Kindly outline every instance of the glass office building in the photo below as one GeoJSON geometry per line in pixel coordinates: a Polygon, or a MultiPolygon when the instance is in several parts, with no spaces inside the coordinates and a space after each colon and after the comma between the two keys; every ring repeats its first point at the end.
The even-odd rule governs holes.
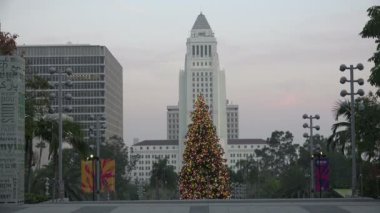
{"type": "MultiPolygon", "coordinates": [[[[122,80],[123,70],[121,65],[108,49],[104,46],[92,45],[29,45],[19,46],[17,50],[19,54],[24,56],[26,60],[26,76],[36,75],[43,77],[53,84],[58,83],[58,75],[51,75],[49,70],[52,66],[58,70],[65,70],[70,67],[73,72],[71,76],[64,76],[62,81],[71,80],[73,84],[72,88],[63,86],[63,95],[69,92],[72,96],[72,100],[63,100],[63,106],[72,106],[72,111],[66,114],[72,117],[76,122],[80,123],[82,129],[85,135],[85,139],[89,139],[89,126],[95,126],[96,121],[90,118],[91,115],[98,116],[104,116],[106,129],[100,132],[107,138],[114,135],[123,137],[123,99],[122,80]]],[[[52,104],[53,110],[57,111],[58,99],[53,99],[52,104]]],[[[50,92],[58,90],[54,88],[50,92]]]]}

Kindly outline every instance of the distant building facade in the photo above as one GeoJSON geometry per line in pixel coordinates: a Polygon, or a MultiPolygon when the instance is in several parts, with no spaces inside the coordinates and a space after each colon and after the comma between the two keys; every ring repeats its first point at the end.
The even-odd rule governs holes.
{"type": "Polygon", "coordinates": [[[236,167],[236,163],[241,160],[245,160],[249,158],[252,158],[257,159],[255,154],[255,150],[261,149],[267,146],[267,144],[265,140],[261,139],[229,139],[228,141],[227,158],[227,166],[236,171],[240,169],[236,167]]]}
{"type": "MultiPolygon", "coordinates": [[[[74,86],[70,87],[64,87],[63,94],[70,93],[73,98],[69,101],[63,101],[64,106],[72,106],[72,112],[66,113],[68,115],[80,124],[85,136],[85,139],[89,139],[89,130],[90,126],[95,126],[95,121],[90,119],[90,115],[101,115],[105,117],[106,130],[101,130],[101,134],[108,138],[109,137],[115,135],[123,137],[123,92],[122,88],[123,70],[121,65],[108,49],[104,46],[90,45],[69,45],[28,45],[18,46],[17,52],[25,56],[27,67],[26,75],[33,75],[42,77],[53,84],[57,83],[58,79],[57,75],[51,75],[48,68],[52,67],[59,69],[64,69],[71,68],[74,73],[70,76],[64,76],[62,81],[71,80],[74,86]]],[[[54,110],[57,111],[58,100],[54,99],[51,103],[54,110]]],[[[57,92],[56,87],[49,92],[57,92]]]]}
{"type": "Polygon", "coordinates": [[[177,172],[178,172],[177,164],[179,151],[178,150],[178,140],[145,140],[134,144],[131,148],[131,153],[132,157],[137,155],[139,160],[137,161],[135,169],[131,171],[131,176],[133,180],[141,182],[145,182],[149,181],[151,174],[153,163],[158,161],[158,159],[162,159],[166,158],[168,161],[168,165],[172,165],[177,172]]]}
{"type": "MultiPolygon", "coordinates": [[[[131,176],[133,180],[141,182],[148,182],[150,178],[153,165],[153,163],[158,161],[158,159],[162,159],[166,158],[168,161],[168,165],[173,166],[176,172],[180,172],[180,167],[178,167],[179,151],[178,140],[145,140],[134,144],[131,149],[131,155],[135,156],[139,156],[139,159],[134,170],[132,172],[131,176]]],[[[260,149],[268,145],[267,144],[266,141],[261,139],[229,139],[227,152],[228,160],[227,165],[235,171],[237,171],[236,162],[247,159],[250,157],[256,158],[255,155],[255,150],[260,149]]]]}
{"type": "Polygon", "coordinates": [[[239,109],[238,105],[227,104],[226,108],[227,110],[227,133],[228,139],[238,139],[239,137],[239,109]]]}
{"type": "MultiPolygon", "coordinates": [[[[238,139],[239,137],[239,109],[238,105],[234,105],[230,104],[229,105],[227,101],[226,109],[227,109],[226,115],[227,117],[227,135],[228,139],[238,139]]],[[[167,106],[167,139],[170,140],[178,140],[179,126],[179,110],[178,106],[167,106]]]]}
{"type": "Polygon", "coordinates": [[[178,106],[167,106],[167,139],[170,140],[178,140],[179,128],[179,110],[178,106]]]}

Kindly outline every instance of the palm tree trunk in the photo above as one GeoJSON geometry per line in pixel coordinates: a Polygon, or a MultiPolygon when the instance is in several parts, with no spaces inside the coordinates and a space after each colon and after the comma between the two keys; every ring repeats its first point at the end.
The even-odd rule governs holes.
{"type": "Polygon", "coordinates": [[[156,199],[159,200],[160,200],[159,189],[159,184],[158,186],[159,182],[157,175],[156,178],[156,199]]]}
{"type": "Polygon", "coordinates": [[[41,158],[42,154],[42,149],[43,149],[41,145],[40,150],[39,157],[38,168],[39,170],[41,166],[41,160],[42,156],[41,158]]]}
{"type": "Polygon", "coordinates": [[[57,194],[58,190],[58,183],[57,185],[58,181],[58,155],[55,151],[54,157],[53,155],[54,167],[54,199],[53,197],[54,201],[56,198],[56,196],[58,193],[57,194]]]}
{"type": "Polygon", "coordinates": [[[26,184],[27,192],[30,193],[31,191],[31,181],[32,165],[33,147],[33,143],[32,139],[26,141],[26,150],[25,154],[26,164],[26,184]]]}

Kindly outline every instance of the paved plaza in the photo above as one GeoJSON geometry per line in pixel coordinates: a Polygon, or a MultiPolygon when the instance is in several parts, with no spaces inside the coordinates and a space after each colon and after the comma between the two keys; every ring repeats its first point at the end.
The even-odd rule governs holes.
{"type": "Polygon", "coordinates": [[[95,202],[74,202],[54,204],[50,203],[30,205],[0,205],[0,212],[3,213],[357,213],[380,213],[380,201],[369,199],[316,199],[312,200],[288,199],[261,199],[259,200],[213,200],[191,201],[129,201],[95,202]]]}

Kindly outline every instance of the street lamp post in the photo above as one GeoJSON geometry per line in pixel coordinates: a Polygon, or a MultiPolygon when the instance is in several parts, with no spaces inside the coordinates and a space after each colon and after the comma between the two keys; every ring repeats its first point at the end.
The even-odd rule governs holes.
{"type": "MultiPolygon", "coordinates": [[[[50,67],[49,70],[51,75],[57,74],[58,78],[58,85],[57,83],[58,89],[58,115],[59,131],[58,135],[59,143],[59,156],[58,163],[59,177],[58,181],[59,195],[60,201],[63,201],[64,195],[64,184],[62,174],[63,174],[62,163],[62,136],[63,132],[62,117],[62,78],[64,74],[71,75],[72,73],[72,69],[70,68],[65,69],[65,70],[61,69],[57,69],[54,67],[50,67]]],[[[64,98],[68,100],[72,98],[71,94],[67,93],[64,98]]],[[[72,86],[71,80],[70,82],[69,80],[64,83],[68,86],[72,86]]],[[[52,93],[51,96],[53,98],[55,97],[55,93],[52,93]]],[[[70,107],[65,110],[70,110],[70,107]]]]}
{"type": "Polygon", "coordinates": [[[318,177],[319,189],[318,187],[319,193],[319,197],[322,198],[322,189],[323,191],[322,184],[323,183],[321,169],[323,163],[322,160],[326,161],[326,154],[323,153],[320,147],[318,147],[313,155],[313,159],[316,158],[316,164],[318,167],[318,177]]]}
{"type": "Polygon", "coordinates": [[[310,135],[309,135],[306,133],[305,132],[303,136],[306,138],[309,138],[309,143],[310,161],[310,175],[311,173],[310,182],[310,196],[311,198],[314,197],[315,184],[314,181],[314,170],[313,153],[313,129],[319,130],[320,128],[320,126],[319,125],[313,126],[313,119],[315,119],[319,120],[320,118],[320,117],[317,113],[315,116],[304,114],[303,117],[303,119],[309,119],[309,123],[311,124],[304,123],[303,126],[303,128],[309,128],[310,130],[310,135]]]}
{"type": "Polygon", "coordinates": [[[91,126],[89,129],[90,133],[90,138],[95,138],[96,148],[96,155],[97,159],[96,164],[96,186],[97,200],[100,200],[100,161],[100,139],[104,137],[100,134],[101,129],[105,129],[105,126],[103,122],[105,121],[105,117],[102,115],[94,116],[96,115],[91,115],[90,118],[91,120],[95,120],[95,127],[91,126]]]}
{"type": "Polygon", "coordinates": [[[92,175],[93,181],[92,185],[93,197],[93,201],[95,201],[95,181],[96,177],[95,170],[95,166],[94,162],[96,159],[97,163],[99,161],[99,157],[95,156],[92,154],[88,157],[87,158],[88,161],[91,160],[92,166],[92,175]]]}
{"type": "Polygon", "coordinates": [[[340,67],[340,71],[344,71],[347,69],[351,70],[350,71],[350,80],[349,80],[345,77],[341,77],[340,82],[342,84],[347,83],[345,82],[350,82],[350,92],[349,94],[346,90],[342,90],[340,94],[343,98],[347,95],[351,95],[351,104],[350,102],[351,107],[350,111],[351,117],[350,115],[351,129],[351,140],[352,160],[352,197],[356,197],[356,182],[357,184],[356,175],[356,150],[355,137],[356,139],[355,130],[355,120],[354,99],[354,95],[359,94],[357,95],[363,96],[365,92],[361,89],[359,89],[355,94],[354,89],[354,82],[356,82],[360,85],[364,85],[364,80],[362,79],[354,80],[354,72],[353,74],[354,69],[363,70],[364,66],[360,63],[355,67],[351,64],[348,68],[346,65],[342,64],[340,67]]]}

